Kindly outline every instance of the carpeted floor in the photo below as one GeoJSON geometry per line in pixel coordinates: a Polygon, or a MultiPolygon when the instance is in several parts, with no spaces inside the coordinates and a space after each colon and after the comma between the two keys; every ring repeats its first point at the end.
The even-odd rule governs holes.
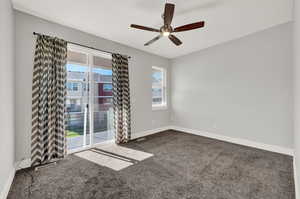
{"type": "Polygon", "coordinates": [[[8,197],[10,199],[50,199],[54,198],[63,199],[291,199],[295,198],[293,178],[292,157],[206,138],[174,131],[167,131],[146,137],[144,141],[134,141],[123,146],[133,149],[153,154],[153,156],[118,171],[113,170],[83,159],[74,155],[70,155],[56,165],[52,165],[35,171],[29,169],[18,171],[15,178],[8,197]]]}

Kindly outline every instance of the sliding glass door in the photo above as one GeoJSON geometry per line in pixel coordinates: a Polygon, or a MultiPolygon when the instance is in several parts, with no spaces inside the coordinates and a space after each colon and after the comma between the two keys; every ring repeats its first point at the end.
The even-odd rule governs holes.
{"type": "Polygon", "coordinates": [[[67,147],[69,152],[80,150],[88,147],[92,147],[95,144],[111,140],[114,138],[112,128],[112,80],[111,57],[110,55],[102,54],[100,52],[72,45],[70,45],[68,49],[67,76],[67,125],[66,129],[67,141],[67,147]]]}

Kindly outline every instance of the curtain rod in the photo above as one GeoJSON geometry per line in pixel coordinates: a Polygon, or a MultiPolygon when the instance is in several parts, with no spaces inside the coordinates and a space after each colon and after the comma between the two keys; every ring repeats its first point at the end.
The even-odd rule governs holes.
{"type": "MultiPolygon", "coordinates": [[[[105,50],[99,49],[85,45],[70,41],[65,41],[68,43],[76,45],[87,48],[103,52],[110,54],[114,54],[114,52],[107,51],[105,50]]],[[[33,32],[33,35],[38,35],[42,36],[43,35],[48,36],[50,35],[40,34],[42,33],[33,32]]],[[[125,55],[123,56],[126,56],[129,60],[131,57],[132,56],[125,55]]]]}

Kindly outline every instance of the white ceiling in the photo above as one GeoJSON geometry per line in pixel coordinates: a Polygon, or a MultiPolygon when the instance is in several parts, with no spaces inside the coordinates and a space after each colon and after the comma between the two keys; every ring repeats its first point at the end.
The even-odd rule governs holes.
{"type": "Polygon", "coordinates": [[[175,11],[175,15],[172,23],[174,27],[202,20],[206,20],[206,26],[204,29],[194,30],[175,34],[183,41],[183,45],[177,47],[168,40],[168,38],[163,38],[146,48],[143,44],[157,35],[157,33],[143,31],[129,28],[131,23],[159,28],[162,24],[161,15],[163,11],[165,0],[117,0],[53,0],[49,1],[41,0],[13,0],[14,8],[48,20],[68,26],[111,40],[142,50],[169,58],[174,58],[183,55],[234,39],[292,20],[292,12],[293,0],[178,0],[168,1],[176,4],[175,11]]]}

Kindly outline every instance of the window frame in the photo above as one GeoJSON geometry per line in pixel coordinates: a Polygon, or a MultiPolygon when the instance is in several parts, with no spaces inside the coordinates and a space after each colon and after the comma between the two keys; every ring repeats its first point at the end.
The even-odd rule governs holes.
{"type": "MultiPolygon", "coordinates": [[[[151,97],[152,109],[153,111],[160,110],[164,110],[168,109],[168,105],[167,98],[168,100],[167,83],[167,69],[163,67],[153,66],[152,65],[151,72],[151,79],[152,77],[152,71],[153,69],[161,71],[163,76],[162,83],[162,103],[160,104],[153,104],[153,100],[152,91],[151,93],[151,97]]],[[[151,84],[151,92],[153,87],[152,86],[152,81],[151,84]]]]}

